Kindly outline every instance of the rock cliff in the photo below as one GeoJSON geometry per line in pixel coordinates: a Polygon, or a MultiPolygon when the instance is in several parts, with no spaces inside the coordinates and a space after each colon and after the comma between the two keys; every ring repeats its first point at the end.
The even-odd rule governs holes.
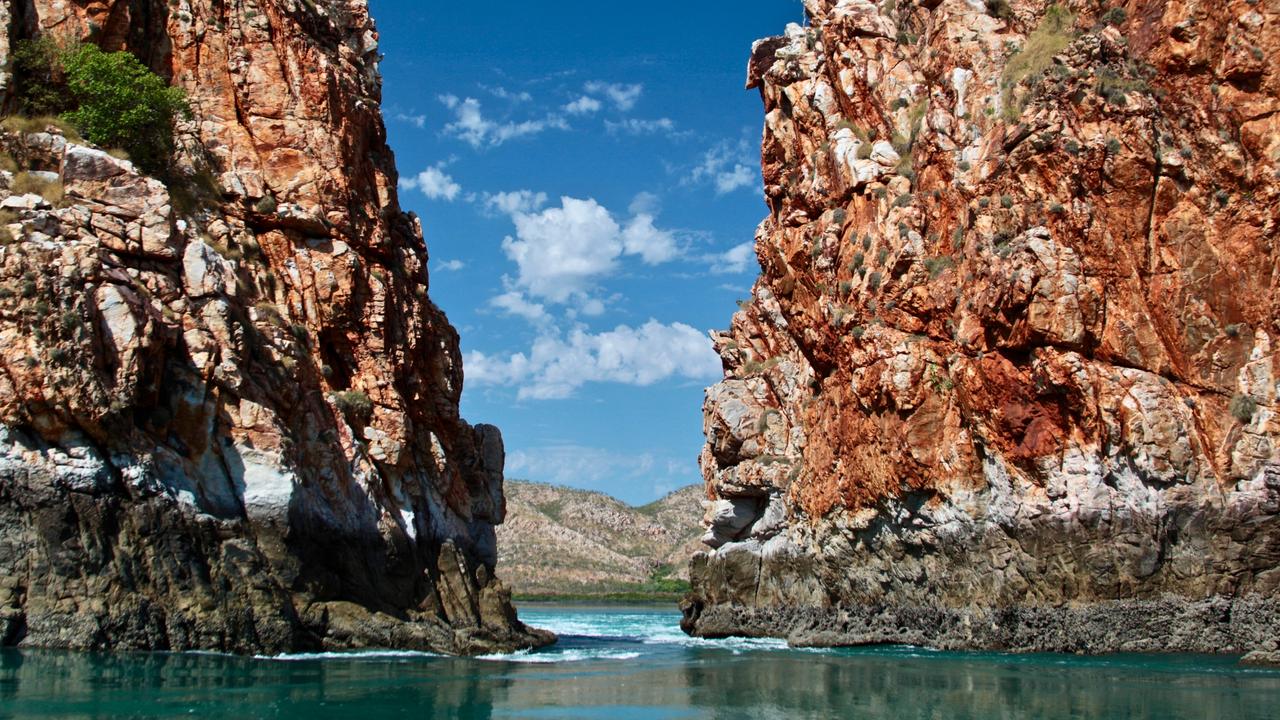
{"type": "MultiPolygon", "coordinates": [[[[0,179],[0,644],[78,648],[212,649],[260,653],[385,645],[463,653],[531,647],[554,639],[519,623],[495,569],[495,526],[504,519],[502,439],[496,427],[467,425],[457,413],[462,371],[456,332],[428,298],[427,255],[418,221],[397,207],[395,167],[380,114],[377,36],[363,0],[26,0],[0,6],[0,55],[33,36],[98,43],[105,51],[128,50],[188,94],[192,114],[178,124],[177,150],[165,183],[53,126],[7,121],[1,140],[7,166],[0,179]]],[[[20,77],[4,76],[1,92],[10,93],[20,77]]]]}
{"type": "Polygon", "coordinates": [[[755,44],[747,84],[759,90],[766,110],[762,154],[768,214],[755,239],[761,274],[727,332],[712,334],[727,376],[705,395],[708,552],[695,556],[683,627],[698,635],[774,634],[810,644],[909,643],[939,646],[1092,652],[1154,650],[1275,653],[1280,622],[1280,359],[1280,253],[1276,244],[1280,194],[1280,6],[1265,0],[1130,0],[1126,2],[1015,0],[805,0],[809,24],[755,44]]]}

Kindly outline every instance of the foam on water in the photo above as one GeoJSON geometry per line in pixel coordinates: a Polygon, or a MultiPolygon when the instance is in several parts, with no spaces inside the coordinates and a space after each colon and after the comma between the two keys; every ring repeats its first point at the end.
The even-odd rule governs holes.
{"type": "Polygon", "coordinates": [[[558,650],[554,647],[550,649],[535,651],[524,650],[509,654],[494,654],[477,656],[478,660],[521,663],[551,663],[576,662],[590,660],[626,660],[635,659],[641,656],[641,652],[603,649],[573,648],[563,648],[558,650]]]}
{"type": "Polygon", "coordinates": [[[789,649],[785,640],[774,638],[741,638],[707,639],[688,636],[678,628],[678,616],[673,613],[652,611],[603,613],[593,612],[540,611],[535,609],[522,612],[521,617],[528,624],[553,631],[563,639],[574,638],[588,638],[636,644],[639,653],[662,646],[676,646],[688,648],[711,648],[727,650],[737,653],[744,651],[789,649]]]}
{"type": "Polygon", "coordinates": [[[324,660],[375,660],[437,658],[446,656],[436,653],[421,651],[383,650],[364,650],[356,651],[317,652],[313,653],[288,653],[276,655],[255,655],[253,659],[262,660],[290,662],[324,660]]]}

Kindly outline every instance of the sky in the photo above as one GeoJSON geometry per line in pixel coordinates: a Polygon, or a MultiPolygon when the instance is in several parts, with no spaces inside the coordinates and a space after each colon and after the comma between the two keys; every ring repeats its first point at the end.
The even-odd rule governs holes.
{"type": "Polygon", "coordinates": [[[430,259],[430,295],[460,332],[464,362],[463,416],[502,428],[507,451],[506,476],[600,490],[637,505],[701,480],[696,460],[703,442],[701,408],[704,389],[723,375],[706,332],[727,327],[738,300],[748,297],[758,268],[752,245],[755,227],[766,213],[759,174],[759,141],[763,116],[758,92],[743,90],[750,44],[803,20],[801,0],[611,3],[571,0],[470,3],[412,0],[370,0],[381,37],[384,115],[399,170],[401,206],[420,215],[430,259]]]}

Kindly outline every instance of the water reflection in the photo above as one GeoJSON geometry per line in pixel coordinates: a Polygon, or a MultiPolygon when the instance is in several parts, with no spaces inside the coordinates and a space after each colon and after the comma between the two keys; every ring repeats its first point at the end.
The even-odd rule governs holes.
{"type": "Polygon", "coordinates": [[[1280,673],[1244,671],[1227,659],[1185,657],[1119,657],[1102,660],[1052,656],[959,655],[891,649],[814,652],[703,646],[616,637],[569,637],[553,654],[523,657],[517,662],[415,656],[312,658],[287,661],[186,654],[81,654],[41,651],[0,651],[0,718],[158,718],[192,714],[231,717],[380,720],[385,717],[448,718],[733,718],[981,719],[985,720],[1069,718],[1275,718],[1280,704],[1280,673]]]}

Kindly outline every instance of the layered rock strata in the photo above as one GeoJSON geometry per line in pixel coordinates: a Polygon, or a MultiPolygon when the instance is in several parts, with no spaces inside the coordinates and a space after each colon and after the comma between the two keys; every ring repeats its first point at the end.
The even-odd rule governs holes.
{"type": "Polygon", "coordinates": [[[54,127],[8,124],[1,140],[8,165],[0,179],[0,644],[70,648],[209,649],[257,653],[378,646],[466,653],[532,647],[554,639],[519,623],[495,568],[495,525],[504,519],[502,438],[494,426],[470,426],[458,416],[462,371],[456,332],[428,298],[427,255],[418,221],[397,207],[395,167],[380,114],[377,36],[363,0],[126,0],[94,2],[7,2],[0,51],[39,35],[130,51],[188,94],[193,113],[178,126],[178,153],[164,183],[54,127]]]}
{"type": "Polygon", "coordinates": [[[1280,360],[1280,254],[1275,241],[1280,202],[1280,15],[1274,2],[1137,0],[1124,2],[806,0],[809,23],[754,45],[747,86],[759,89],[766,110],[762,154],[768,214],[755,239],[762,274],[727,332],[712,334],[727,373],[705,402],[708,552],[694,557],[683,625],[692,634],[784,635],[799,644],[913,643],[937,646],[1092,652],[1150,650],[1275,653],[1280,623],[1280,360]]]}

